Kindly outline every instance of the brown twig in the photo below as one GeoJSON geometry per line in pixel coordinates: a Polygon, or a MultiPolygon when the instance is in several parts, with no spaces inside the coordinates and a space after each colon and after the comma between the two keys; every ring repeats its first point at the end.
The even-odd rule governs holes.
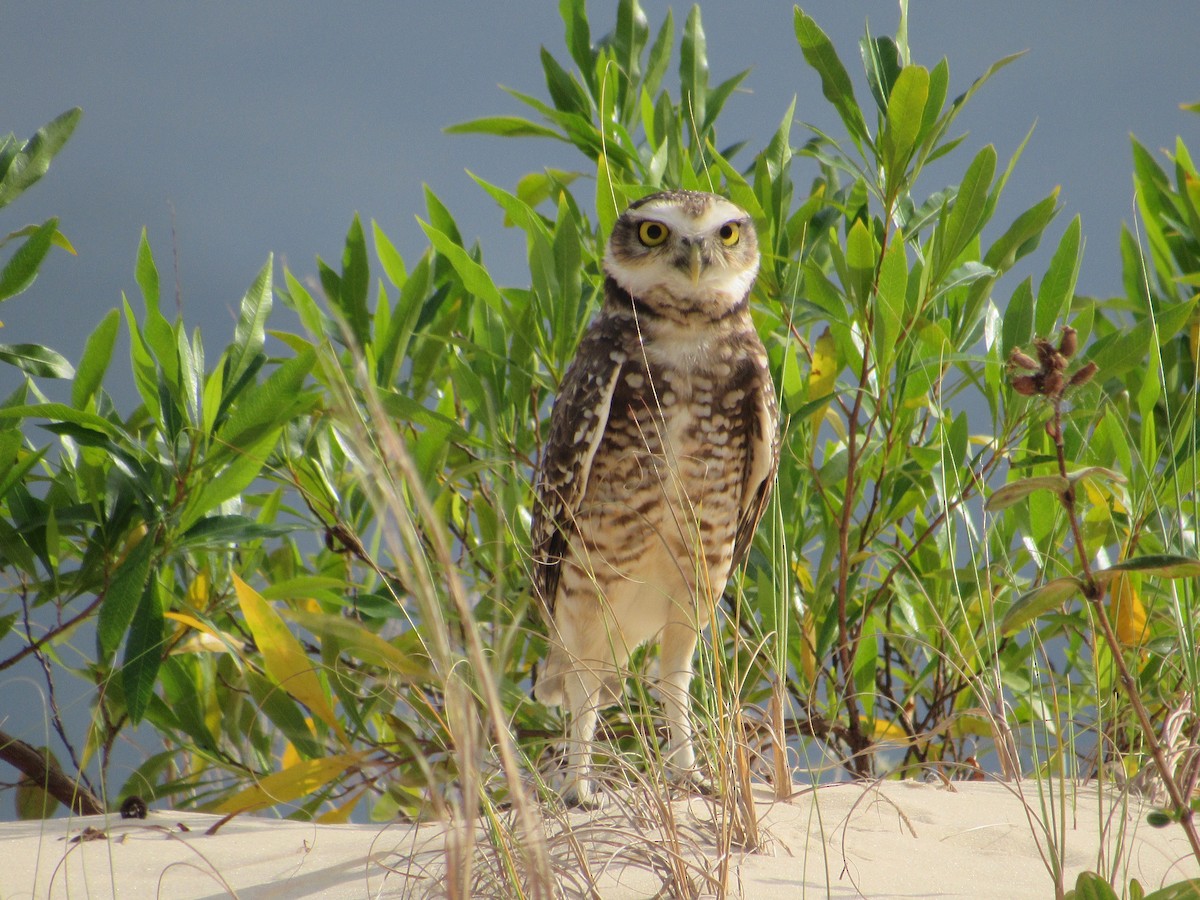
{"type": "Polygon", "coordinates": [[[44,752],[0,730],[0,758],[20,771],[31,781],[52,797],[67,806],[77,815],[101,815],[105,811],[102,803],[87,787],[64,772],[48,752],[44,752]]]}
{"type": "MultiPolygon", "coordinates": [[[[1126,664],[1122,646],[1112,627],[1104,605],[1105,584],[1096,579],[1088,558],[1077,511],[1074,484],[1069,485],[1058,495],[1069,523],[1082,576],[1084,595],[1099,625],[1116,667],[1120,685],[1133,710],[1144,739],[1150,750],[1177,817],[1184,830],[1195,858],[1200,862],[1200,837],[1187,796],[1182,792],[1139,692],[1137,684],[1126,664]]],[[[1045,429],[1054,446],[1059,475],[1068,478],[1063,437],[1063,402],[1066,389],[1087,383],[1097,370],[1094,362],[1087,363],[1068,379],[1065,370],[1076,349],[1075,329],[1067,327],[1057,348],[1044,338],[1035,339],[1034,345],[1038,357],[1036,361],[1017,350],[1012,353],[1011,363],[1032,373],[1013,378],[1013,388],[1025,395],[1041,395],[1049,401],[1053,414],[1045,429]]]]}

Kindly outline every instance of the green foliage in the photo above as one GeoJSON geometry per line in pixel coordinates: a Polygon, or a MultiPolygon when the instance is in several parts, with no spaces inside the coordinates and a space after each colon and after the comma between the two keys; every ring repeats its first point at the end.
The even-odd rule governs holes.
{"type": "MultiPolygon", "coordinates": [[[[379,227],[352,219],[339,268],[317,261],[321,299],[269,260],[245,295],[231,342],[213,359],[198,334],[162,314],[154,254],[143,235],[135,272],[142,299],[102,318],[75,368],[45,348],[2,348],[25,381],[0,407],[0,548],[9,626],[26,606],[60,625],[0,663],[74,646],[87,661],[73,671],[96,686],[94,723],[84,745],[104,760],[126,727],[147,721],[172,749],[148,760],[122,789],[222,811],[282,805],[299,815],[347,816],[364,798],[379,819],[439,809],[467,767],[495,773],[504,762],[463,741],[463,697],[476,697],[478,721],[501,721],[531,761],[561,732],[561,722],[528,699],[527,678],[543,647],[528,596],[529,481],[550,400],[601,292],[603,240],[627,202],[666,186],[721,191],[753,214],[764,258],[751,304],[770,356],[786,424],[774,504],[714,631],[695,690],[715,722],[787,701],[775,723],[794,747],[820,741],[855,775],[960,771],[976,753],[1006,771],[1120,761],[1132,774],[1152,756],[1153,732],[1200,694],[1196,581],[1196,289],[1200,260],[1197,173],[1182,142],[1171,158],[1173,177],[1134,142],[1142,237],[1124,233],[1125,295],[1100,301],[1075,294],[1084,243],[1078,217],[1065,226],[1041,277],[1012,275],[1048,234],[1059,207],[1057,192],[1012,215],[1002,197],[1023,146],[1006,162],[988,144],[953,163],[963,140],[951,131],[964,105],[1010,58],[998,62],[951,100],[949,64],[911,60],[904,13],[896,37],[867,35],[860,45],[871,102],[864,109],[836,49],[811,16],[794,11],[797,45],[845,127],[848,145],[818,132],[795,144],[792,108],[758,152],[717,143],[719,115],[748,73],[711,86],[699,6],[689,12],[678,40],[671,14],[654,30],[635,0],[621,0],[613,32],[594,42],[583,3],[561,0],[567,58],[541,52],[548,100],[509,91],[535,118],[501,114],[450,127],[452,132],[566,141],[582,153],[581,172],[533,171],[510,188],[475,180],[526,242],[529,285],[499,286],[442,201],[427,189],[424,254],[405,261],[379,227]],[[1099,371],[1051,395],[1051,369],[1023,369],[1024,348],[1069,326],[1082,349],[1072,364],[1099,371]],[[104,388],[123,315],[140,406],[124,415],[104,388]],[[1114,653],[1126,662],[1152,727],[1116,689],[1114,653]],[[297,313],[305,334],[267,332],[275,298],[297,313]],[[36,385],[41,377],[73,378],[69,404],[45,402],[36,385]],[[924,186],[925,165],[943,157],[962,174],[953,185],[924,186]],[[95,622],[96,650],[79,648],[79,623],[95,622]],[[1101,612],[1113,622],[1116,647],[1097,637],[1101,612]]],[[[56,231],[47,222],[11,258],[0,285],[27,286],[56,231]]],[[[69,133],[73,118],[28,145],[16,185],[69,133]]],[[[502,799],[509,788],[485,775],[483,792],[502,799]]]]}

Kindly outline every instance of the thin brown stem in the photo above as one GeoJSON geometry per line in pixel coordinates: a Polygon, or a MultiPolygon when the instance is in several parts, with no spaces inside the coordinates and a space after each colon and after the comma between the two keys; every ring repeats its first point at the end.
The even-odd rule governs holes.
{"type": "MultiPolygon", "coordinates": [[[[1119,682],[1133,710],[1141,731],[1154,759],[1160,776],[1196,859],[1200,862],[1200,834],[1197,830],[1194,814],[1186,797],[1179,787],[1164,749],[1143,702],[1136,682],[1126,664],[1122,646],[1113,629],[1103,602],[1105,586],[1095,579],[1085,548],[1076,507],[1074,488],[1070,485],[1060,496],[1074,538],[1076,553],[1083,576],[1085,597],[1092,607],[1096,620],[1099,624],[1117,670],[1119,682]]],[[[1067,477],[1066,459],[1062,434],[1062,395],[1052,396],[1053,428],[1051,435],[1055,448],[1060,476],[1067,477]]]]}
{"type": "Polygon", "coordinates": [[[79,815],[101,815],[105,811],[102,803],[87,787],[65,773],[48,753],[40,751],[28,744],[0,730],[0,758],[20,771],[34,784],[79,815]]]}

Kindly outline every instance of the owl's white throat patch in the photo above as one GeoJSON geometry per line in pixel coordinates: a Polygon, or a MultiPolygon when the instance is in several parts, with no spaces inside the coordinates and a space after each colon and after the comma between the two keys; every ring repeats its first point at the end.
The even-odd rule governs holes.
{"type": "Polygon", "coordinates": [[[632,295],[653,305],[656,293],[665,291],[678,305],[680,301],[702,307],[715,306],[722,309],[738,304],[752,288],[757,273],[756,268],[740,269],[728,268],[718,263],[709,266],[703,270],[698,282],[694,283],[686,272],[657,262],[641,265],[631,264],[614,258],[610,252],[605,259],[605,269],[621,287],[632,295]]]}

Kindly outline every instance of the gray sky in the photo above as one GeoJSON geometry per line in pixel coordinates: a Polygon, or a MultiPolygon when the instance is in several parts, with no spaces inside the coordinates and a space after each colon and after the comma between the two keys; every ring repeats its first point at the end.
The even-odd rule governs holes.
{"type": "MultiPolygon", "coordinates": [[[[442,127],[480,115],[524,112],[498,85],[545,96],[538,47],[566,59],[556,2],[523,0],[491,5],[454,0],[431,3],[71,3],[11,4],[4,13],[0,75],[6,93],[0,129],[23,137],[73,104],[86,112],[75,135],[42,183],[0,214],[2,232],[55,214],[80,255],[53,254],[32,291],[0,307],[0,343],[44,342],[76,360],[86,335],[125,290],[140,310],[132,269],[140,228],[147,226],[165,287],[178,277],[185,315],[214,353],[232,334],[232,310],[271,250],[302,279],[315,273],[315,254],[335,263],[352,213],[378,220],[410,261],[424,246],[414,216],[423,213],[422,182],[446,200],[466,236],[482,240],[486,261],[505,284],[527,284],[522,243],[500,227],[500,212],[464,170],[511,189],[521,174],[548,166],[583,167],[583,157],[559,142],[444,135],[442,127]]],[[[994,77],[961,118],[968,145],[923,184],[929,192],[957,178],[978,145],[995,143],[1003,163],[1036,120],[1038,126],[998,211],[996,228],[1060,184],[1063,212],[1053,227],[1054,240],[1077,211],[1088,239],[1079,289],[1101,295],[1118,289],[1117,233],[1121,220],[1131,220],[1130,132],[1156,151],[1181,134],[1200,152],[1200,117],[1179,111],[1178,103],[1200,99],[1200,31],[1194,3],[968,3],[961,0],[911,0],[910,35],[915,61],[928,65],[949,56],[952,97],[999,57],[1024,49],[1029,54],[994,77]]],[[[798,118],[841,132],[795,42],[789,3],[710,3],[703,8],[713,83],[749,67],[748,92],[730,99],[721,134],[722,143],[746,138],[751,151],[763,146],[796,94],[798,118]]],[[[820,0],[804,7],[831,36],[866,102],[857,45],[867,19],[876,34],[895,30],[897,3],[820,0]]],[[[610,29],[617,4],[591,2],[594,37],[610,29]]],[[[644,0],[654,29],[668,4],[644,0]]],[[[0,396],[17,383],[15,370],[1,368],[0,396]]],[[[1017,279],[1005,279],[997,294],[1007,298],[1017,279]]],[[[802,160],[797,181],[805,184],[812,170],[802,160]]],[[[674,6],[677,30],[690,7],[674,6]]],[[[797,124],[794,144],[808,136],[797,124]]]]}
{"type": "MultiPolygon", "coordinates": [[[[423,213],[422,183],[428,183],[452,209],[465,236],[482,240],[486,262],[504,284],[529,284],[521,239],[501,228],[501,213],[464,170],[510,189],[529,170],[583,167],[583,157],[561,143],[443,135],[442,127],[482,115],[525,113],[498,85],[545,97],[538,50],[543,45],[565,61],[557,2],[521,0],[489,4],[453,0],[419,3],[167,3],[136,0],[48,2],[7,5],[0,20],[0,131],[24,136],[75,104],[86,112],[74,136],[42,182],[0,214],[0,234],[56,214],[79,256],[54,251],[31,291],[0,306],[0,343],[43,342],[76,361],[87,335],[125,291],[140,311],[133,267],[140,229],[147,226],[166,292],[177,276],[188,327],[200,326],[212,360],[233,334],[233,310],[271,250],[302,279],[314,275],[316,254],[336,264],[352,214],[378,220],[410,262],[425,246],[413,216],[423,213]]],[[[910,40],[916,61],[929,66],[948,55],[953,97],[994,61],[1018,50],[1030,52],[986,85],[959,121],[971,138],[922,184],[930,192],[959,177],[976,148],[991,141],[1005,162],[1035,121],[1038,127],[996,213],[996,229],[1060,184],[1062,210],[1041,264],[1072,215],[1081,212],[1087,244],[1079,290],[1103,295],[1119,289],[1118,228],[1132,216],[1130,132],[1153,150],[1172,146],[1178,133],[1200,154],[1200,117],[1179,111],[1179,103],[1200,100],[1200,29],[1194,2],[1114,3],[911,1],[910,40]]],[[[713,84],[749,67],[748,92],[728,101],[721,131],[722,144],[744,139],[757,151],[777,127],[794,95],[799,119],[842,133],[795,41],[789,3],[709,3],[703,9],[713,84]]],[[[868,17],[875,33],[893,33],[899,12],[895,2],[821,0],[804,6],[832,38],[867,103],[857,45],[868,17]]],[[[4,726],[38,744],[47,740],[32,664],[0,681],[6,691],[23,684],[30,704],[4,726]]],[[[119,408],[127,415],[135,398],[123,349],[110,379],[119,408]]],[[[593,36],[609,31],[617,4],[592,1],[593,36]]],[[[66,682],[60,700],[77,723],[87,704],[66,682]]],[[[0,364],[0,397],[12,392],[20,375],[0,364]]],[[[667,4],[643,0],[654,29],[667,4]]],[[[1006,277],[997,291],[1002,301],[1020,280],[1006,277]]],[[[806,184],[814,169],[801,160],[796,182],[806,184]]],[[[677,29],[689,7],[675,6],[677,29]]],[[[797,124],[794,145],[809,135],[797,124]]]]}

